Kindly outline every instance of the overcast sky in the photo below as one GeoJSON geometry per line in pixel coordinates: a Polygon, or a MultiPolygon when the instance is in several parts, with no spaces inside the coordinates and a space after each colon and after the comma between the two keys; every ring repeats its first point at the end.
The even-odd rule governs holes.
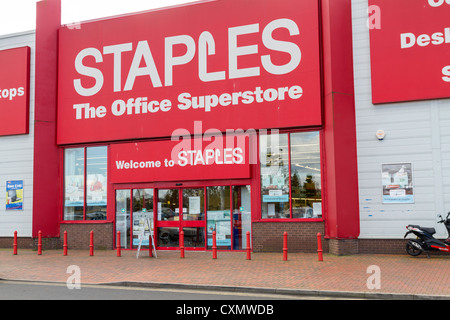
{"type": "MultiPolygon", "coordinates": [[[[194,2],[197,0],[62,0],[62,24],[70,23],[98,18],[157,8],[176,5],[184,3],[194,2]]],[[[0,0],[0,35],[26,31],[35,29],[35,12],[36,0],[0,0]]]]}

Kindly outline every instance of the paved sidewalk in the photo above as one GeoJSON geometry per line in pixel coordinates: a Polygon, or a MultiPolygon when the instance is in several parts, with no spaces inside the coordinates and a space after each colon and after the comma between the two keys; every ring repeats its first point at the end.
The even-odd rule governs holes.
{"type": "Polygon", "coordinates": [[[432,255],[429,260],[425,255],[414,258],[406,255],[365,255],[337,256],[324,254],[324,261],[318,262],[317,254],[289,253],[287,261],[283,261],[282,253],[252,253],[251,260],[246,260],[246,252],[218,252],[218,258],[213,261],[211,252],[186,252],[183,260],[178,251],[157,251],[158,258],[150,258],[147,251],[141,251],[139,259],[136,258],[136,251],[122,251],[122,257],[116,257],[116,250],[96,250],[93,256],[89,256],[89,250],[69,250],[68,256],[63,256],[62,250],[48,250],[39,256],[36,251],[19,249],[18,255],[13,255],[12,249],[0,249],[0,279],[66,283],[69,276],[66,269],[72,264],[80,267],[82,284],[104,284],[208,289],[227,291],[254,291],[268,293],[300,294],[316,296],[338,296],[348,298],[415,299],[450,299],[450,256],[442,256],[432,255]],[[368,279],[375,274],[367,272],[370,266],[378,266],[380,273],[380,289],[368,289],[368,279]]]}

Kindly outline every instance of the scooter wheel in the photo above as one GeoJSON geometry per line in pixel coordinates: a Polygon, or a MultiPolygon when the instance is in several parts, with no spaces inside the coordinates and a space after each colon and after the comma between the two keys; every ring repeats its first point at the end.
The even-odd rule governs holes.
{"type": "Polygon", "coordinates": [[[409,255],[414,256],[419,256],[422,252],[424,250],[419,249],[417,246],[421,247],[421,246],[418,242],[408,241],[406,244],[406,251],[409,255]]]}

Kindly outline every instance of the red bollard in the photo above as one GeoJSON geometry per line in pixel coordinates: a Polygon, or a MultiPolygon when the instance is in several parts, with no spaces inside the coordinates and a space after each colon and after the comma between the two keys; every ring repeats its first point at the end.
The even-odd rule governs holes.
{"type": "Polygon", "coordinates": [[[184,245],[184,231],[181,231],[180,234],[180,239],[179,237],[180,245],[180,258],[185,258],[184,245]]]}
{"type": "Polygon", "coordinates": [[[64,231],[64,236],[63,251],[63,255],[66,256],[67,256],[67,251],[68,247],[67,242],[67,231],[64,231]]]}
{"type": "Polygon", "coordinates": [[[246,234],[247,248],[247,260],[251,260],[251,256],[250,241],[250,233],[248,230],[246,234]]]}
{"type": "Polygon", "coordinates": [[[38,236],[38,255],[42,255],[42,233],[39,229],[38,236]]]}
{"type": "Polygon", "coordinates": [[[94,234],[92,230],[90,233],[90,256],[93,256],[94,254],[94,234]]]}
{"type": "Polygon", "coordinates": [[[120,231],[117,231],[117,246],[116,244],[117,250],[117,257],[121,257],[121,235],[120,231]]]}
{"type": "Polygon", "coordinates": [[[212,248],[213,254],[213,259],[217,259],[217,253],[216,238],[216,231],[213,231],[213,244],[212,248]]]}
{"type": "Polygon", "coordinates": [[[323,256],[322,251],[323,253],[322,247],[321,234],[319,233],[317,234],[318,246],[318,261],[323,261],[323,256]]]}
{"type": "Polygon", "coordinates": [[[283,239],[283,261],[287,261],[288,260],[287,255],[288,257],[287,239],[287,232],[284,232],[283,239]]]}
{"type": "Polygon", "coordinates": [[[13,250],[13,254],[16,255],[17,255],[17,249],[18,245],[17,240],[17,231],[14,231],[14,235],[13,250]]]}

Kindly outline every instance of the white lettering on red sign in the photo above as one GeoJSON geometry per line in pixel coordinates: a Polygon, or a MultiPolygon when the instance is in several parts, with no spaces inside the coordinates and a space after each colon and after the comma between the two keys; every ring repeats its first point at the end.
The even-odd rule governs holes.
{"type": "Polygon", "coordinates": [[[6,99],[11,100],[15,98],[15,97],[19,97],[23,96],[25,92],[23,91],[25,90],[24,87],[20,87],[18,88],[0,89],[0,99],[6,99]]]}
{"type": "MultiPolygon", "coordinates": [[[[205,165],[244,164],[244,152],[242,148],[237,147],[235,148],[224,148],[223,151],[220,149],[206,149],[202,152],[201,150],[183,150],[178,153],[178,158],[176,162],[179,167],[205,165]]],[[[165,167],[174,167],[175,161],[171,159],[164,159],[163,161],[157,160],[133,161],[134,160],[126,161],[122,160],[116,161],[116,170],[133,169],[145,169],[165,167]]]]}
{"type": "Polygon", "coordinates": [[[178,165],[181,166],[191,165],[194,166],[198,165],[221,164],[240,164],[244,162],[243,151],[241,148],[225,148],[222,155],[220,149],[205,149],[204,152],[197,150],[180,151],[178,154],[178,165]]]}
{"type": "MultiPolygon", "coordinates": [[[[203,96],[193,96],[189,93],[181,93],[178,97],[179,104],[177,106],[179,110],[198,109],[204,109],[205,112],[209,112],[216,107],[223,107],[233,105],[258,103],[278,101],[282,101],[288,99],[296,100],[301,98],[303,94],[303,90],[301,86],[295,85],[290,87],[270,88],[263,90],[260,86],[251,91],[250,90],[241,92],[223,93],[219,95],[214,94],[203,96]]],[[[119,99],[114,101],[111,106],[111,113],[115,116],[154,113],[159,111],[166,112],[171,110],[172,106],[172,102],[168,99],[160,101],[153,100],[149,102],[147,97],[138,97],[136,98],[130,98],[126,101],[119,99]]],[[[76,120],[83,119],[103,118],[107,113],[107,109],[103,106],[94,107],[87,103],[81,104],[74,104],[75,116],[76,120]]]]}
{"type": "Polygon", "coordinates": [[[450,0],[428,0],[429,5],[432,7],[439,7],[445,3],[448,5],[450,5],[450,0]]]}
{"type": "MultiPolygon", "coordinates": [[[[437,32],[430,34],[423,34],[417,35],[413,33],[404,33],[400,34],[400,45],[401,49],[405,49],[412,48],[416,45],[419,47],[426,47],[430,45],[435,45],[450,44],[450,27],[446,27],[442,32],[437,32]]],[[[450,0],[428,0],[428,3],[430,6],[435,8],[440,7],[445,4],[450,5],[450,0]]],[[[442,80],[445,82],[450,82],[450,66],[445,66],[442,70],[442,80]]]]}
{"type": "Polygon", "coordinates": [[[417,36],[412,33],[403,33],[400,35],[401,39],[401,48],[403,49],[412,47],[416,44],[421,47],[425,47],[431,44],[436,45],[446,44],[450,43],[450,27],[444,29],[444,32],[437,32],[430,35],[426,34],[417,35],[417,36]]]}
{"type": "MultiPolygon", "coordinates": [[[[257,129],[270,128],[313,127],[322,125],[321,68],[319,14],[317,0],[241,0],[236,3],[232,1],[208,1],[198,4],[134,14],[116,18],[83,23],[78,30],[62,26],[59,33],[58,114],[57,144],[67,144],[169,137],[177,129],[192,130],[194,122],[201,120],[205,128],[218,128],[221,132],[231,128],[257,129]],[[80,125],[84,128],[75,135],[73,130],[80,125]]],[[[239,176],[248,176],[245,167],[239,176]]]]}
{"type": "Polygon", "coordinates": [[[446,82],[450,82],[450,65],[448,66],[447,66],[442,69],[442,74],[445,75],[441,78],[446,82]]]}
{"type": "Polygon", "coordinates": [[[153,57],[148,41],[139,41],[136,46],[131,64],[123,88],[121,75],[122,67],[122,53],[133,51],[133,43],[123,43],[103,47],[103,52],[96,48],[86,48],[81,50],[75,58],[75,69],[79,74],[94,79],[95,84],[90,87],[84,87],[80,79],[73,79],[74,88],[80,96],[92,96],[98,93],[103,87],[105,80],[100,66],[103,62],[103,55],[113,54],[113,92],[131,91],[137,77],[145,76],[149,77],[154,88],[172,86],[174,81],[173,76],[173,70],[178,66],[190,63],[198,49],[198,77],[201,81],[206,82],[226,80],[228,71],[228,78],[233,79],[259,76],[261,67],[269,73],[275,75],[283,75],[295,70],[301,62],[301,50],[295,42],[282,41],[274,39],[273,34],[276,29],[287,29],[292,36],[301,34],[295,22],[289,19],[276,19],[266,25],[261,34],[262,42],[267,49],[289,54],[290,60],[282,65],[275,65],[272,61],[270,55],[261,55],[258,63],[251,67],[239,68],[238,63],[239,57],[250,55],[257,55],[259,51],[258,45],[238,46],[238,40],[240,36],[258,33],[260,28],[260,24],[253,24],[228,28],[228,69],[214,72],[208,72],[208,56],[215,55],[215,40],[213,35],[207,31],[202,32],[197,42],[190,35],[181,35],[164,38],[165,55],[164,66],[157,66],[153,57]],[[181,56],[175,56],[173,50],[175,45],[183,45],[187,51],[181,56]],[[84,59],[91,56],[99,66],[96,68],[83,64],[84,59]],[[159,74],[164,70],[164,86],[159,74]]]}

